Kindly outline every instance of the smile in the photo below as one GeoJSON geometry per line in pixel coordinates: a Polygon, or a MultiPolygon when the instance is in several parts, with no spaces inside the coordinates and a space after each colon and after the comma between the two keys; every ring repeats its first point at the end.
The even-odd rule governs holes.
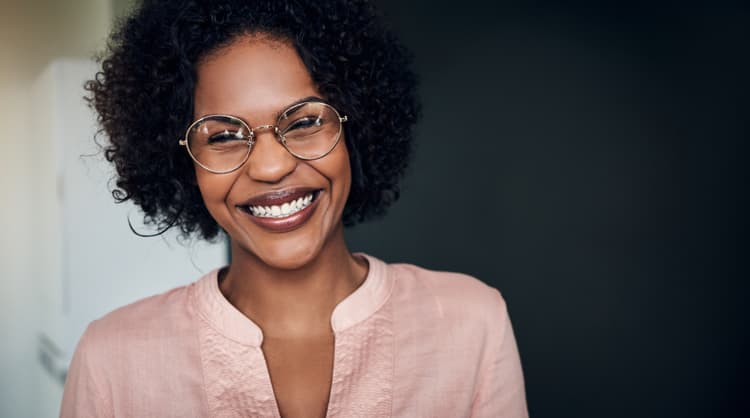
{"type": "Polygon", "coordinates": [[[302,210],[310,205],[315,196],[315,193],[310,193],[297,199],[279,205],[261,206],[263,205],[255,206],[248,205],[247,208],[251,214],[258,217],[271,218],[283,218],[294,214],[302,210]]]}
{"type": "Polygon", "coordinates": [[[271,232],[287,232],[298,228],[305,224],[312,216],[318,205],[322,191],[309,189],[303,190],[297,189],[268,193],[247,201],[238,207],[242,212],[246,213],[255,224],[271,232]]]}

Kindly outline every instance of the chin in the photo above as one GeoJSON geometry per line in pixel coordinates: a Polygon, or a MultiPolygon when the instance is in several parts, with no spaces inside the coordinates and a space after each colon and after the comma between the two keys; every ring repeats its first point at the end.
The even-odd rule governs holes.
{"type": "Polygon", "coordinates": [[[261,262],[270,267],[281,270],[294,270],[299,269],[313,262],[321,250],[315,246],[302,248],[287,248],[289,247],[275,249],[271,248],[260,250],[251,251],[261,262]]]}
{"type": "Polygon", "coordinates": [[[280,270],[296,270],[301,268],[310,263],[311,260],[291,257],[282,257],[284,258],[279,258],[261,259],[265,264],[273,268],[280,270]]]}
{"type": "Polygon", "coordinates": [[[250,257],[272,269],[283,270],[297,270],[314,263],[323,255],[336,247],[335,243],[340,235],[343,240],[343,223],[334,224],[324,221],[318,221],[314,218],[302,228],[290,232],[265,234],[260,232],[251,235],[247,230],[232,235],[237,239],[232,245],[239,253],[232,257],[250,257]]]}

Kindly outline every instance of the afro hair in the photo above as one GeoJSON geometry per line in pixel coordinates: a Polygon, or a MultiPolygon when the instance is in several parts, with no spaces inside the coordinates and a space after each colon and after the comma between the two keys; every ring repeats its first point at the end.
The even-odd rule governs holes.
{"type": "Polygon", "coordinates": [[[177,141],[192,120],[196,67],[201,59],[242,35],[263,34],[291,42],[326,100],[351,118],[344,126],[352,174],[352,183],[342,220],[347,227],[382,215],[399,198],[399,184],[412,154],[414,126],[420,114],[416,77],[411,68],[411,56],[392,32],[388,30],[371,4],[364,0],[326,0],[313,2],[289,0],[143,0],[132,14],[117,25],[101,58],[102,69],[86,85],[89,103],[98,112],[98,122],[109,140],[104,145],[104,155],[116,168],[115,189],[111,192],[117,202],[132,201],[142,209],[145,223],[162,231],[179,226],[184,237],[194,234],[209,240],[216,237],[220,229],[205,207],[196,183],[194,163],[177,141]]]}

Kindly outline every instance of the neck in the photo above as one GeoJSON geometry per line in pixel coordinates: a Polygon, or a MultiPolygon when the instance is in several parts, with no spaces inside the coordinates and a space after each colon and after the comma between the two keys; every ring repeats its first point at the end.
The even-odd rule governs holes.
{"type": "Polygon", "coordinates": [[[307,337],[326,335],[331,333],[330,319],[335,306],[360,286],[364,280],[368,269],[366,261],[351,254],[346,245],[341,227],[311,262],[292,270],[275,268],[232,242],[232,261],[220,284],[220,289],[229,302],[258,325],[266,338],[307,337]]]}

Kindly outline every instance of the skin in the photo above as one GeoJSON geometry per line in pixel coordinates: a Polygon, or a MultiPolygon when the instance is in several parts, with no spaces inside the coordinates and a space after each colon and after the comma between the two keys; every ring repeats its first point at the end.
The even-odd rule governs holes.
{"type": "MultiPolygon", "coordinates": [[[[317,160],[302,161],[289,154],[269,130],[260,132],[247,162],[237,171],[227,174],[213,174],[196,165],[196,177],[206,208],[231,239],[232,263],[221,274],[220,288],[227,300],[259,326],[264,334],[263,348],[281,415],[288,417],[325,416],[329,394],[333,362],[333,336],[330,320],[334,307],[363,283],[368,268],[365,260],[353,256],[346,246],[341,218],[351,184],[351,173],[347,149],[343,138],[329,155],[317,160]],[[322,190],[316,211],[304,225],[292,231],[280,233],[267,230],[253,223],[237,205],[261,193],[293,187],[314,187],[322,190]]],[[[290,43],[261,34],[243,36],[205,57],[197,67],[198,80],[195,91],[195,118],[210,114],[227,114],[239,117],[252,126],[275,123],[277,113],[295,101],[309,96],[322,97],[301,60],[290,43]]]]}

